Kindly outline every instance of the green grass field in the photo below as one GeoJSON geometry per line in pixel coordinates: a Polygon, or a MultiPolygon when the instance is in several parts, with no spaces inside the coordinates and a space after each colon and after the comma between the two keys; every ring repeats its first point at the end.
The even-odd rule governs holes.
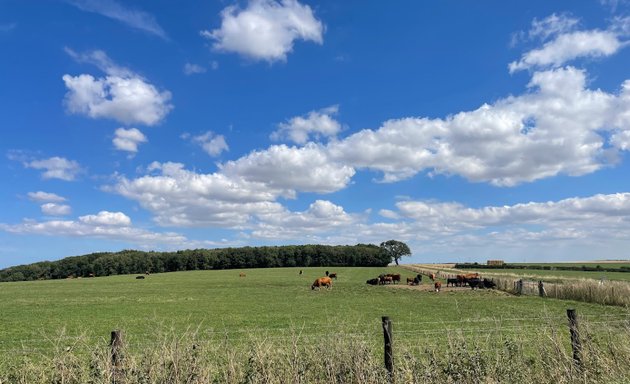
{"type": "Polygon", "coordinates": [[[167,329],[177,332],[198,328],[201,335],[228,337],[236,343],[256,333],[268,337],[282,337],[298,332],[305,336],[332,335],[338,332],[355,334],[378,343],[382,341],[381,316],[390,316],[399,343],[418,343],[421,339],[438,341],[450,330],[492,335],[498,332],[518,332],[524,337],[549,323],[566,324],[566,308],[576,308],[580,316],[596,321],[625,317],[628,312],[622,308],[533,297],[516,297],[497,291],[473,291],[469,289],[437,293],[404,287],[368,286],[364,281],[383,272],[401,272],[404,278],[413,273],[399,268],[328,268],[340,274],[332,290],[312,291],[309,286],[316,277],[322,276],[326,268],[304,269],[304,275],[299,276],[297,268],[243,270],[247,276],[241,279],[238,270],[181,272],[150,275],[144,280],[136,280],[134,275],[64,280],[9,283],[0,283],[0,325],[0,358],[18,354],[54,349],[58,342],[69,344],[77,334],[96,343],[107,343],[111,329],[123,329],[129,343],[143,344],[159,338],[159,332],[167,329]]]}

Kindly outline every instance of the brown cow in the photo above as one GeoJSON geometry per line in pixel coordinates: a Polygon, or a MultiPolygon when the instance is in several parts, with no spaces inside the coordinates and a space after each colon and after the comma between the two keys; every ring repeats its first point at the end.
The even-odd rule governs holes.
{"type": "Polygon", "coordinates": [[[246,277],[246,274],[242,272],[240,274],[239,272],[239,277],[246,277]]]}
{"type": "Polygon", "coordinates": [[[332,288],[332,279],[329,277],[322,277],[315,280],[311,287],[314,291],[315,287],[321,287],[332,288]]]}
{"type": "Polygon", "coordinates": [[[430,272],[429,277],[433,282],[435,280],[436,276],[436,274],[435,273],[431,273],[430,272]]]}
{"type": "Polygon", "coordinates": [[[406,278],[407,284],[410,285],[415,285],[414,280],[416,278],[408,278],[410,277],[406,278]]]}
{"type": "Polygon", "coordinates": [[[441,283],[440,281],[436,281],[434,284],[435,292],[439,292],[441,288],[441,283]]]}

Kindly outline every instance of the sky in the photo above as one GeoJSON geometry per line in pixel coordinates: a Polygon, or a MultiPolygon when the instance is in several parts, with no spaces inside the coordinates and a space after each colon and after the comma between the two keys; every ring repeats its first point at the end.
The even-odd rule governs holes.
{"type": "Polygon", "coordinates": [[[405,263],[510,261],[519,263],[630,258],[630,2],[625,0],[508,1],[404,0],[393,2],[289,0],[198,1],[152,0],[0,0],[0,75],[0,268],[102,251],[133,249],[165,251],[184,249],[297,244],[377,244],[392,239],[407,242],[413,254],[405,263]]]}

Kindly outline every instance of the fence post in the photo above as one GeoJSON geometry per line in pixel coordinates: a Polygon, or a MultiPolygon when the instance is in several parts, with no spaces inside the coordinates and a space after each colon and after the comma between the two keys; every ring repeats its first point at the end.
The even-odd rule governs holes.
{"type": "Polygon", "coordinates": [[[544,284],[542,280],[541,279],[538,283],[539,296],[541,297],[545,297],[546,295],[546,290],[545,292],[544,284]]]}
{"type": "Polygon", "coordinates": [[[122,331],[118,330],[111,331],[111,339],[110,343],[111,351],[112,375],[112,384],[117,384],[122,382],[122,368],[121,368],[123,356],[122,351],[123,348],[122,331]]]}
{"type": "Polygon", "coordinates": [[[384,316],[382,319],[382,324],[384,336],[384,355],[385,367],[389,373],[390,383],[394,383],[393,368],[393,364],[392,341],[392,323],[389,317],[384,316]]]}
{"type": "Polygon", "coordinates": [[[577,368],[581,368],[581,343],[579,334],[577,314],[575,309],[567,309],[567,314],[569,321],[569,328],[570,332],[572,349],[573,353],[573,359],[575,364],[577,368]]]}

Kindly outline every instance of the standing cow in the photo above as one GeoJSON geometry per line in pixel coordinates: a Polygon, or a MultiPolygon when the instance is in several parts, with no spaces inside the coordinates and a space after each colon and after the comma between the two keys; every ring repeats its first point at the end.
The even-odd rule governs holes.
{"type": "Polygon", "coordinates": [[[313,291],[317,286],[317,288],[324,287],[328,288],[332,288],[332,279],[329,277],[322,277],[315,280],[311,287],[313,291]]]}

